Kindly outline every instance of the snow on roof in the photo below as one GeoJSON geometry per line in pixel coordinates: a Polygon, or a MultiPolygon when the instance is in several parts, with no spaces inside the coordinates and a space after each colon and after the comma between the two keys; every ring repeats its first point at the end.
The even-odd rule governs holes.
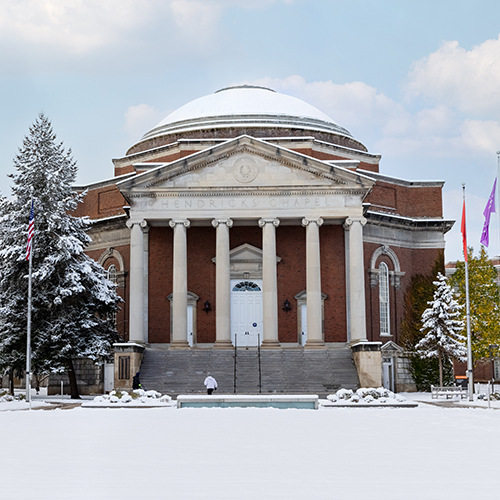
{"type": "Polygon", "coordinates": [[[255,115],[268,114],[307,117],[334,123],[330,117],[313,106],[308,104],[301,100],[294,97],[278,93],[270,89],[259,87],[242,86],[219,90],[213,94],[196,99],[178,109],[166,117],[158,126],[190,119],[226,115],[255,115]]]}
{"type": "Polygon", "coordinates": [[[196,99],[186,104],[170,114],[154,128],[144,135],[143,139],[175,131],[183,131],[202,128],[226,126],[229,122],[232,126],[293,126],[308,129],[323,130],[352,137],[350,132],[333,121],[330,117],[313,106],[297,98],[276,92],[268,88],[244,85],[219,90],[213,94],[196,99]]]}

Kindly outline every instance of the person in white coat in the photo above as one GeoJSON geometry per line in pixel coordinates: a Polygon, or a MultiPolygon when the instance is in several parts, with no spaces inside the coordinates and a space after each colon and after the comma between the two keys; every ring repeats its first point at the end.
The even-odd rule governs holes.
{"type": "Polygon", "coordinates": [[[206,385],[207,390],[207,394],[210,395],[214,392],[213,391],[217,389],[217,383],[216,379],[212,376],[210,372],[208,372],[207,376],[204,382],[205,387],[206,385]]]}

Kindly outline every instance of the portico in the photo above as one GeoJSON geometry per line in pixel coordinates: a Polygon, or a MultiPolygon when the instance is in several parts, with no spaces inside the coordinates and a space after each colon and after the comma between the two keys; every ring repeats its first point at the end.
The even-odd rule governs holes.
{"type": "Polygon", "coordinates": [[[243,135],[190,158],[163,165],[117,184],[130,204],[131,257],[130,290],[130,340],[142,343],[149,341],[145,319],[148,315],[148,284],[144,281],[148,273],[148,228],[172,228],[172,244],[172,307],[170,349],[189,349],[187,334],[188,314],[187,300],[188,292],[188,248],[190,244],[190,233],[198,228],[210,228],[215,234],[215,254],[212,261],[215,265],[215,348],[233,348],[235,318],[232,318],[231,279],[237,277],[262,280],[262,321],[253,321],[262,348],[280,348],[278,280],[281,259],[277,252],[277,238],[294,228],[305,228],[304,241],[306,252],[304,269],[293,270],[306,275],[307,341],[304,348],[321,348],[325,346],[324,329],[322,323],[322,276],[321,253],[322,227],[344,225],[345,254],[336,256],[346,265],[347,290],[334,300],[345,300],[349,312],[347,339],[366,340],[365,308],[362,235],[363,225],[362,202],[372,184],[372,180],[343,168],[309,160],[305,163],[301,155],[243,135]],[[261,230],[260,261],[257,270],[234,274],[231,262],[231,232],[236,228],[257,228],[261,230]]]}

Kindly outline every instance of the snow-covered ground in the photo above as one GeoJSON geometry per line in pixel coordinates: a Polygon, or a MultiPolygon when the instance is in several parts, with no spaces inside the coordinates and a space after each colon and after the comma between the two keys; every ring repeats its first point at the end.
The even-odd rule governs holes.
{"type": "MultiPolygon", "coordinates": [[[[500,444],[500,410],[484,408],[443,408],[421,403],[418,408],[325,408],[317,410],[237,409],[177,409],[173,407],[146,409],[78,409],[45,411],[0,411],[0,490],[2,499],[121,499],[242,499],[354,499],[385,500],[494,498],[497,493],[496,477],[500,444]]],[[[430,400],[430,394],[404,394],[410,400],[430,400]]]]}

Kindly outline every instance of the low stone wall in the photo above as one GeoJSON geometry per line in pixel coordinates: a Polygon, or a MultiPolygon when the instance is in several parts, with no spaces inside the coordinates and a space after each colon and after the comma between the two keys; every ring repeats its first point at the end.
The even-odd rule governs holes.
{"type": "MultiPolygon", "coordinates": [[[[78,388],[80,395],[87,395],[102,394],[104,390],[104,381],[103,366],[95,364],[92,360],[86,359],[75,359],[73,362],[78,388]]],[[[63,383],[63,390],[64,394],[70,394],[70,386],[68,372],[61,374],[51,374],[49,378],[48,389],[48,395],[55,395],[61,393],[61,380],[63,383]]],[[[32,381],[32,386],[34,386],[32,381]]]]}

